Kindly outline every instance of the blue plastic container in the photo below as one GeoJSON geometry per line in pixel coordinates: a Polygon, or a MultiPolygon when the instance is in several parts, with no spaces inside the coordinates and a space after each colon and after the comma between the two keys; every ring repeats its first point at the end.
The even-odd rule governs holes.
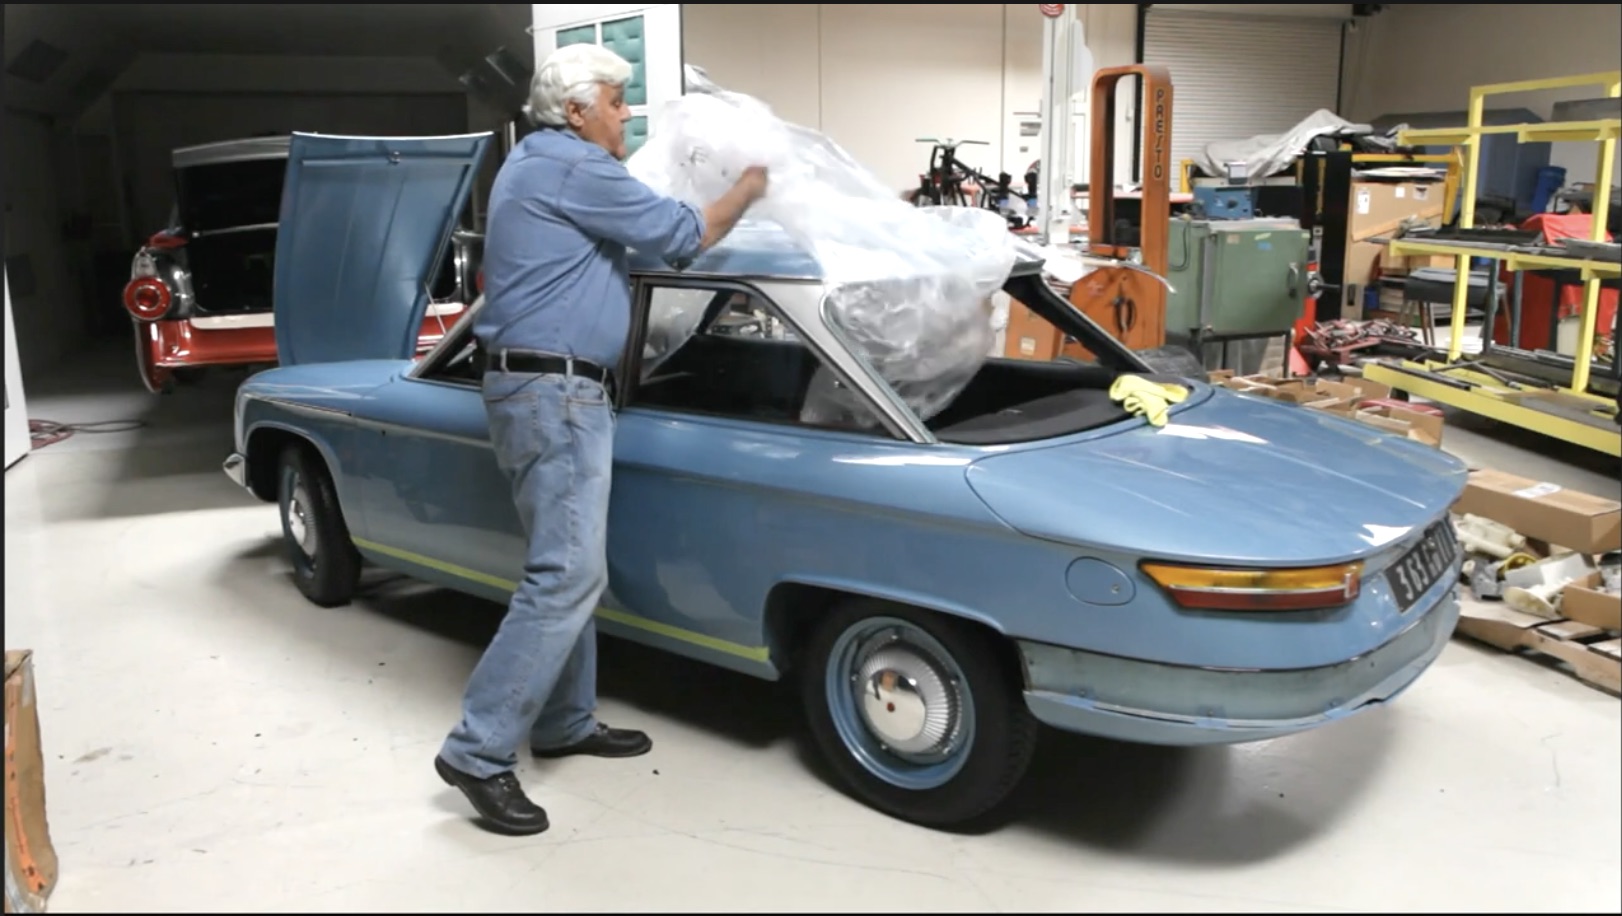
{"type": "Polygon", "coordinates": [[[1565,185],[1566,169],[1558,166],[1546,166],[1538,169],[1531,201],[1531,208],[1534,213],[1546,212],[1550,201],[1555,193],[1565,185]]]}

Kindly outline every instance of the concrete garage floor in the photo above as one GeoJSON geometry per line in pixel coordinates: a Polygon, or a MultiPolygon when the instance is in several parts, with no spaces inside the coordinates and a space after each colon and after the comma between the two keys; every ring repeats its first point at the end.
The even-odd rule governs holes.
{"type": "MultiPolygon", "coordinates": [[[[456,715],[459,690],[502,608],[402,582],[384,583],[351,608],[326,612],[305,602],[286,578],[274,508],[252,502],[218,471],[231,442],[231,377],[160,399],[144,394],[122,341],[28,392],[32,416],[65,422],[142,419],[144,429],[81,435],[37,451],[5,475],[6,646],[35,649],[51,827],[63,868],[52,911],[125,911],[1018,910],[1275,911],[1616,911],[1622,907],[1622,704],[1558,671],[1456,640],[1429,674],[1396,705],[1309,735],[1231,749],[1165,750],[1046,733],[1024,795],[1025,812],[1000,831],[975,837],[934,833],[889,820],[835,791],[806,752],[793,697],[772,686],[604,638],[601,684],[603,718],[652,732],[655,752],[630,761],[523,762],[523,781],[552,815],[552,831],[523,841],[476,829],[461,798],[435,778],[430,760],[456,715]]],[[[1471,461],[1600,493],[1615,491],[1615,465],[1527,436],[1486,437],[1455,417],[1447,445],[1471,461]]]]}

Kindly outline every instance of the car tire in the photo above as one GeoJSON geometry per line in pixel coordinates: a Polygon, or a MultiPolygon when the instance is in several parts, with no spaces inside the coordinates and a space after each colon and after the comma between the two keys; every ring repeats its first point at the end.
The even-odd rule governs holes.
{"type": "Polygon", "coordinates": [[[813,739],[834,770],[862,801],[901,820],[938,829],[971,828],[1000,814],[1026,772],[1035,750],[1038,724],[1024,703],[1018,671],[992,639],[966,621],[873,599],[851,599],[834,608],[811,635],[801,670],[800,686],[813,739]]]}
{"type": "Polygon", "coordinates": [[[280,453],[278,472],[278,501],[285,547],[297,587],[314,604],[324,607],[348,605],[356,592],[361,570],[361,559],[352,541],[342,514],[333,480],[323,460],[311,447],[293,442],[280,453]]]}

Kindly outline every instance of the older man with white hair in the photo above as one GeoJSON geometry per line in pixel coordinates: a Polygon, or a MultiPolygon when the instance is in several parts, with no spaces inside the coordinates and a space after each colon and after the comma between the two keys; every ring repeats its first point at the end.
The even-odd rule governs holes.
{"type": "Polygon", "coordinates": [[[557,49],[535,71],[526,113],[538,128],[512,150],[498,174],[489,200],[483,269],[486,304],[474,327],[484,367],[482,389],[496,461],[508,477],[528,545],[524,572],[501,626],[467,682],[460,721],[445,740],[434,766],[444,781],[461,790],[488,827],[508,834],[531,835],[549,828],[547,813],[527,797],[514,774],[518,744],[527,736],[535,756],[636,756],[652,748],[646,733],[608,727],[596,720],[596,636],[592,615],[607,584],[606,539],[614,426],[615,369],[626,346],[631,320],[627,249],[633,248],[681,265],[723,238],[768,187],[765,168],[751,168],[721,197],[704,210],[656,193],[627,172],[624,126],[631,116],[623,95],[633,67],[598,45],[578,44],[557,49]]]}

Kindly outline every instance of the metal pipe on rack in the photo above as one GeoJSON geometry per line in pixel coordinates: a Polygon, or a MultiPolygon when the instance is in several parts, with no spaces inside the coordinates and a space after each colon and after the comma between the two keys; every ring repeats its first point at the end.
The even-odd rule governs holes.
{"type": "MultiPolygon", "coordinates": [[[[1597,276],[1589,275],[1584,282],[1584,295],[1571,386],[1574,391],[1585,392],[1589,384],[1594,344],[1598,321],[1601,282],[1597,276]]],[[[1596,191],[1590,213],[1591,219],[1590,241],[1604,242],[1608,223],[1617,139],[1613,133],[1599,141],[1596,183],[1596,191]]],[[[1611,80],[1607,86],[1607,96],[1613,98],[1622,97],[1622,75],[1611,80]]],[[[1614,348],[1617,342],[1613,342],[1613,359],[1617,359],[1614,348]]]]}

